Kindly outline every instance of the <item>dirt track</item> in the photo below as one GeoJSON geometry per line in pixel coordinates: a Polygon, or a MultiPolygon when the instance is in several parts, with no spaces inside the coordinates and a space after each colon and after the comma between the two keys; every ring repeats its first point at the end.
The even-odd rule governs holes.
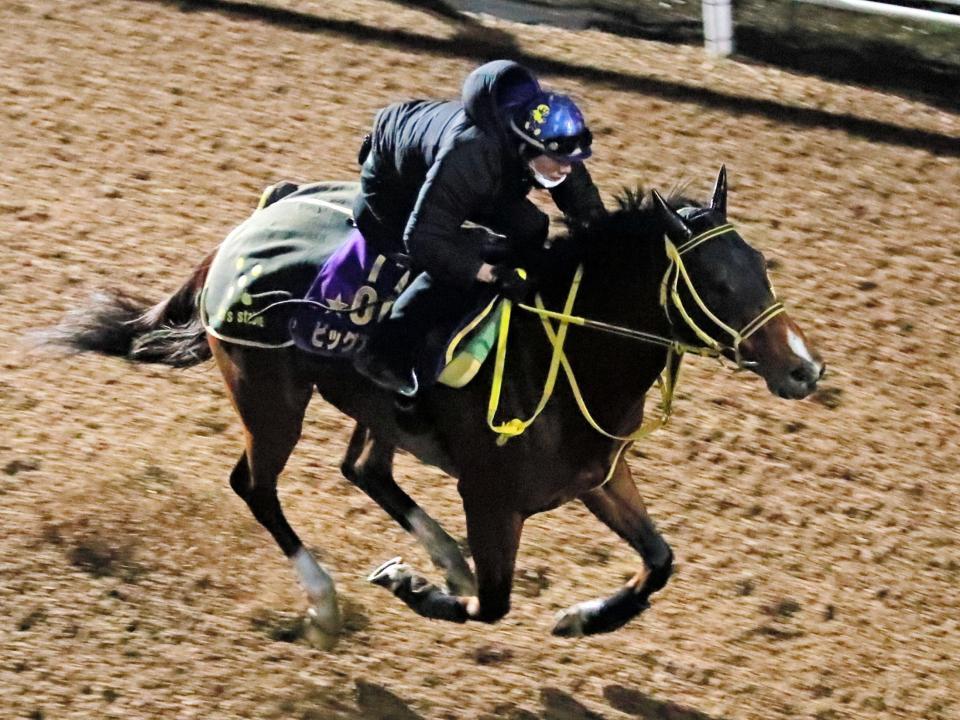
{"type": "MultiPolygon", "coordinates": [[[[430,624],[363,579],[368,570],[397,553],[426,571],[429,561],[387,517],[337,474],[349,424],[318,402],[280,488],[289,519],[337,577],[350,628],[333,653],[290,640],[304,601],[281,554],[228,487],[227,474],[240,450],[239,429],[211,365],[181,373],[92,357],[52,359],[26,355],[18,333],[53,321],[97,286],[119,284],[157,298],[179,285],[196,262],[250,211],[262,186],[279,178],[336,179],[354,174],[355,143],[378,106],[398,97],[453,94],[479,57],[440,20],[387,3],[278,2],[294,12],[265,22],[217,11],[183,13],[173,4],[116,0],[9,0],[1,5],[0,261],[4,332],[0,341],[0,718],[664,718],[688,720],[799,718],[954,718],[960,716],[960,529],[956,318],[960,316],[960,252],[957,248],[960,117],[895,97],[761,67],[707,60],[698,49],[497,23],[525,52],[571,71],[545,79],[582,98],[599,137],[592,169],[608,200],[623,185],[668,186],[689,177],[693,194],[705,194],[721,161],[729,167],[731,218],[775,263],[774,282],[831,367],[830,379],[814,399],[792,404],[769,396],[760,381],[701,360],[687,368],[674,423],[630,459],[650,508],[678,555],[677,574],[646,615],[616,634],[574,642],[549,637],[552,613],[574,602],[610,592],[638,565],[634,554],[577,505],[529,521],[521,550],[513,613],[497,627],[430,624]]],[[[458,537],[465,532],[451,481],[402,457],[402,484],[458,537]]]]}

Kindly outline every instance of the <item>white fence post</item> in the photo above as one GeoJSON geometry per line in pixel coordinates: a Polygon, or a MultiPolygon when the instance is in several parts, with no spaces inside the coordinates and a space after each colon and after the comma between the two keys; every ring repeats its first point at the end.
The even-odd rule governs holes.
{"type": "Polygon", "coordinates": [[[703,20],[705,44],[706,49],[709,54],[719,56],[726,56],[731,54],[734,48],[731,0],[703,0],[703,20]]]}

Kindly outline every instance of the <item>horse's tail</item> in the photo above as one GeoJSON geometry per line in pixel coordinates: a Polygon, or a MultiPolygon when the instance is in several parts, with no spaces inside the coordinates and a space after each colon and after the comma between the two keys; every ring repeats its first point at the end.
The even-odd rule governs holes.
{"type": "Polygon", "coordinates": [[[99,291],[93,294],[86,304],[69,312],[57,326],[40,334],[39,339],[43,344],[63,347],[74,352],[91,352],[122,357],[140,363],[156,363],[179,367],[191,367],[210,359],[211,353],[200,317],[198,302],[214,253],[206,257],[182,286],[164,300],[152,306],[145,300],[121,291],[99,291]]]}

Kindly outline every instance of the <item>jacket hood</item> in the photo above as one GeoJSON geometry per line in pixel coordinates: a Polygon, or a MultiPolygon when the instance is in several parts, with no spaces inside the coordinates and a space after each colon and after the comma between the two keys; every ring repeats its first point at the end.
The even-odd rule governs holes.
{"type": "Polygon", "coordinates": [[[508,133],[509,121],[514,112],[540,91],[540,84],[531,71],[515,62],[507,60],[497,60],[485,64],[473,70],[464,82],[462,93],[462,103],[467,114],[473,123],[485,132],[493,132],[502,136],[508,133]]]}

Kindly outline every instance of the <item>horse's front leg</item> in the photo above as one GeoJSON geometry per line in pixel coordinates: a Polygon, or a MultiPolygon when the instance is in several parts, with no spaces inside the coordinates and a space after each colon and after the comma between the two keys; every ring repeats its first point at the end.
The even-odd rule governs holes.
{"type": "Polygon", "coordinates": [[[613,631],[621,627],[648,607],[650,595],[664,587],[672,571],[672,551],[649,517],[625,461],[621,457],[608,484],[582,495],[580,499],[596,516],[640,553],[645,566],[611,597],[579,603],[560,613],[552,634],[563,636],[579,636],[613,631]]]}
{"type": "Polygon", "coordinates": [[[469,542],[475,565],[478,591],[476,596],[459,596],[450,594],[427,581],[397,559],[389,561],[370,574],[370,581],[389,589],[415,611],[424,617],[460,622],[471,620],[493,623],[499,620],[509,612],[513,573],[524,519],[520,513],[500,506],[491,498],[473,502],[464,498],[469,542]]]}

